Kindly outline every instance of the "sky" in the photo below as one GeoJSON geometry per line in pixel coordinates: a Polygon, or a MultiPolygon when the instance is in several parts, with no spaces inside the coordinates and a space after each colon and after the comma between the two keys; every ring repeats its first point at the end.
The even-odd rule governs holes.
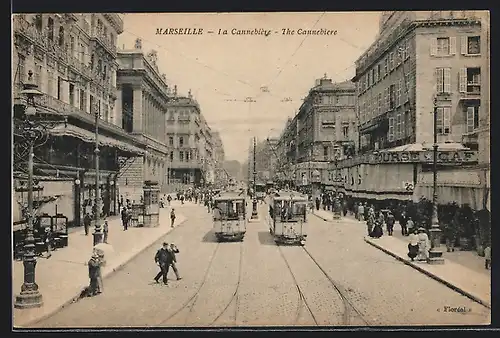
{"type": "Polygon", "coordinates": [[[137,13],[123,14],[124,31],[118,38],[118,48],[132,49],[137,38],[142,38],[142,47],[145,53],[153,49],[158,52],[158,65],[160,72],[165,74],[169,86],[177,85],[179,95],[186,95],[190,89],[211,128],[220,132],[227,160],[246,161],[251,138],[264,139],[268,137],[277,137],[281,132],[288,117],[293,117],[316,80],[326,75],[336,83],[351,79],[355,72],[354,62],[373,42],[378,32],[380,12],[312,12],[305,13],[137,13]],[[156,35],[157,28],[190,28],[203,29],[203,35],[156,35]],[[336,35],[297,35],[298,29],[314,29],[337,31],[336,35]],[[271,31],[270,35],[231,35],[231,29],[243,30],[252,29],[271,31]],[[282,35],[282,29],[296,30],[294,35],[282,35]],[[253,97],[252,103],[244,102],[247,97],[253,97]],[[227,35],[218,34],[219,30],[227,30],[227,35]],[[268,91],[263,91],[261,87],[267,87],[268,91]]]}

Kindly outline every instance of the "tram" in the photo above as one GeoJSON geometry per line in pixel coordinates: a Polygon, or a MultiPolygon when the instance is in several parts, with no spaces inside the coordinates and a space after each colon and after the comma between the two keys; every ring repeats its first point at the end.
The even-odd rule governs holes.
{"type": "Polygon", "coordinates": [[[286,190],[287,191],[279,191],[269,197],[269,226],[270,232],[273,236],[276,244],[297,244],[304,245],[307,237],[307,211],[308,197],[298,192],[286,190]]]}
{"type": "Polygon", "coordinates": [[[247,222],[246,215],[246,203],[244,190],[239,191],[229,191],[221,192],[214,197],[213,219],[215,236],[219,242],[224,241],[242,241],[245,235],[247,222]]]}

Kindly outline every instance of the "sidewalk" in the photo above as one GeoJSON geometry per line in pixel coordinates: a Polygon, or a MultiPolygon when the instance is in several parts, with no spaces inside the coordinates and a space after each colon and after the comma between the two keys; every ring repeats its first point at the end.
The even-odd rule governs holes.
{"type": "Polygon", "coordinates": [[[349,213],[345,217],[343,216],[342,215],[340,219],[334,219],[333,217],[333,213],[332,211],[324,210],[320,208],[320,210],[318,210],[314,209],[312,213],[313,214],[324,221],[333,222],[344,222],[361,223],[355,219],[354,216],[350,216],[349,213]]]}
{"type": "MultiPolygon", "coordinates": [[[[25,326],[39,321],[53,314],[76,299],[84,288],[88,286],[88,269],[85,264],[90,258],[93,246],[93,238],[91,234],[85,236],[83,227],[69,233],[69,246],[54,251],[49,259],[43,258],[38,258],[36,268],[36,281],[43,296],[43,306],[35,309],[13,309],[13,327],[25,326]]],[[[115,217],[108,219],[109,229],[108,243],[112,246],[113,251],[106,256],[106,265],[103,269],[103,279],[122,267],[141,252],[152,245],[160,238],[173,230],[170,226],[169,208],[160,209],[160,226],[152,228],[143,227],[139,228],[130,227],[124,232],[120,219],[115,217]]],[[[12,276],[13,297],[19,293],[23,282],[24,272],[23,263],[19,261],[13,261],[12,276]]],[[[176,222],[178,227],[187,219],[182,214],[182,207],[179,202],[173,200],[172,205],[178,211],[176,222]]]]}
{"type": "Polygon", "coordinates": [[[481,273],[473,270],[446,257],[446,252],[442,255],[445,259],[445,264],[441,265],[433,265],[423,262],[411,261],[407,255],[408,250],[407,248],[408,242],[401,238],[385,235],[378,239],[373,239],[366,236],[364,240],[371,245],[379,249],[434,279],[442,283],[456,291],[491,309],[491,274],[487,273],[481,273]]]}

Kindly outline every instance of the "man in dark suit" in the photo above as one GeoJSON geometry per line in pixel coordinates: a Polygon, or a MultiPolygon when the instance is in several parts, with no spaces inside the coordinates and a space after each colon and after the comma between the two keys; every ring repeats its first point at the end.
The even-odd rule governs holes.
{"type": "Polygon", "coordinates": [[[160,270],[156,276],[155,276],[154,280],[157,284],[159,282],[159,278],[162,277],[164,285],[168,285],[167,274],[171,259],[171,254],[168,252],[169,248],[169,244],[164,242],[162,246],[157,252],[155,256],[155,262],[160,268],[160,270]]]}
{"type": "Polygon", "coordinates": [[[179,249],[177,248],[175,244],[171,243],[168,247],[168,263],[166,269],[166,274],[168,274],[169,268],[171,266],[177,278],[177,280],[181,280],[182,279],[179,274],[178,270],[176,266],[176,253],[179,253],[179,249]]]}

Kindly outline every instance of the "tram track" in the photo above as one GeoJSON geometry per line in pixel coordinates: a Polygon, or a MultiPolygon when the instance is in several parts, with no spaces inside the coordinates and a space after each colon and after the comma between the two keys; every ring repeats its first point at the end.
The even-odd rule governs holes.
{"type": "MultiPolygon", "coordinates": [[[[353,319],[356,318],[362,321],[363,325],[369,326],[370,324],[363,316],[361,312],[352,304],[342,286],[335,282],[309,251],[304,247],[297,248],[297,250],[302,250],[312,263],[322,274],[333,288],[342,302],[342,314],[341,325],[346,326],[353,325],[353,319]]],[[[306,308],[314,322],[316,326],[322,325],[316,315],[312,307],[307,300],[302,287],[300,286],[295,273],[290,265],[289,260],[284,253],[280,245],[278,245],[278,249],[291,275],[298,292],[298,297],[297,314],[293,324],[297,325],[300,319],[301,309],[306,308]]],[[[332,325],[330,323],[324,325],[332,325]]]]}
{"type": "MultiPolygon", "coordinates": [[[[216,258],[220,252],[220,247],[225,244],[218,242],[214,250],[200,284],[195,291],[186,302],[158,324],[157,326],[165,325],[185,310],[187,310],[187,314],[186,314],[183,322],[184,326],[188,325],[191,318],[197,305],[198,301],[205,291],[210,293],[209,289],[205,290],[208,279],[209,281],[210,271],[213,269],[216,258]]],[[[234,290],[231,295],[229,300],[225,304],[222,310],[218,311],[212,320],[208,321],[210,326],[215,326],[217,322],[227,313],[231,305],[234,304],[233,323],[236,325],[239,301],[239,290],[241,281],[243,253],[243,242],[239,242],[238,278],[234,290]]]]}

